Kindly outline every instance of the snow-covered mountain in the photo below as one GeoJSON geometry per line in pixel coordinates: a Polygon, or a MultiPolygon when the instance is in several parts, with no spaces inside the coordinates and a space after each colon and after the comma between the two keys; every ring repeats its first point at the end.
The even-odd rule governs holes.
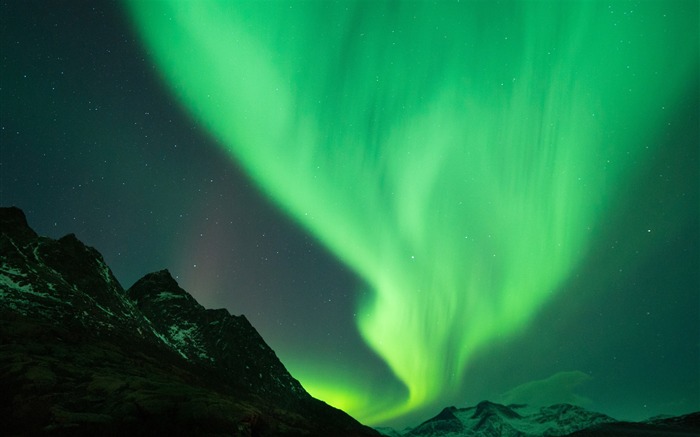
{"type": "Polygon", "coordinates": [[[378,429],[384,435],[394,437],[531,437],[554,436],[643,436],[681,436],[700,435],[700,413],[642,423],[619,422],[608,416],[568,404],[559,404],[533,410],[524,405],[514,405],[506,406],[485,401],[473,407],[465,408],[448,407],[442,410],[439,414],[408,431],[400,433],[390,429],[378,429]]]}
{"type": "Polygon", "coordinates": [[[0,394],[0,413],[3,435],[116,435],[364,436],[379,435],[340,411],[312,398],[284,367],[270,347],[243,316],[233,316],[223,309],[211,310],[201,307],[165,270],[147,275],[125,291],[95,249],[85,246],[72,234],[57,240],[38,236],[28,225],[21,209],[0,207],[0,394]]]}
{"type": "Polygon", "coordinates": [[[603,423],[613,422],[615,420],[600,413],[593,413],[575,406],[564,404],[547,407],[528,414],[523,411],[525,407],[519,406],[506,406],[485,401],[473,407],[459,409],[454,407],[445,408],[441,413],[410,431],[406,436],[417,437],[429,437],[446,436],[453,437],[476,436],[502,436],[506,437],[535,436],[556,436],[567,435],[573,432],[603,423]]]}

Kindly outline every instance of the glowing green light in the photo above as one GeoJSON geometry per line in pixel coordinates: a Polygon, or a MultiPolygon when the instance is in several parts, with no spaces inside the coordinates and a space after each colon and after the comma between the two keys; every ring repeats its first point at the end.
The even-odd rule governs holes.
{"type": "Polygon", "coordinates": [[[693,3],[496,2],[321,2],[135,1],[130,3],[134,18],[162,73],[190,111],[199,118],[275,201],[361,276],[371,290],[370,297],[358,304],[359,331],[370,346],[384,359],[409,393],[389,406],[365,395],[360,381],[343,374],[320,379],[315,371],[297,376],[311,391],[364,420],[378,422],[417,408],[460,385],[465,364],[480,346],[518,331],[542,306],[586,253],[591,230],[600,223],[618,190],[645,159],[663,107],[672,106],[692,66],[693,46],[682,41],[693,29],[693,13],[683,10],[693,3]]]}
{"type": "Polygon", "coordinates": [[[378,385],[371,375],[363,371],[362,367],[355,363],[349,362],[350,366],[344,368],[337,363],[325,361],[323,357],[308,357],[301,359],[295,358],[286,363],[293,371],[294,376],[300,380],[305,388],[311,395],[347,412],[352,412],[357,417],[362,417],[366,423],[378,423],[391,418],[397,414],[401,408],[406,394],[404,389],[394,387],[390,384],[378,385]]]}

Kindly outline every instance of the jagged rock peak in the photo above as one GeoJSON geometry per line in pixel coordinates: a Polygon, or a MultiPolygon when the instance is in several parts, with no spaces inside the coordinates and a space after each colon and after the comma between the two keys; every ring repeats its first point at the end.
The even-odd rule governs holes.
{"type": "Polygon", "coordinates": [[[104,259],[101,253],[94,248],[85,244],[80,240],[77,237],[74,233],[69,233],[56,241],[56,243],[60,249],[67,256],[71,257],[76,263],[92,263],[96,260],[101,263],[104,263],[104,259]]]}
{"type": "Polygon", "coordinates": [[[424,422],[404,435],[411,437],[416,436],[431,436],[454,435],[460,435],[464,429],[463,424],[455,414],[458,410],[455,406],[444,408],[438,415],[424,422]]]}
{"type": "Polygon", "coordinates": [[[494,403],[487,401],[483,401],[476,405],[475,411],[473,415],[474,418],[485,415],[492,414],[500,414],[506,417],[515,418],[521,418],[520,414],[507,407],[503,405],[494,403]]]}
{"type": "Polygon", "coordinates": [[[146,300],[150,300],[163,297],[165,293],[177,297],[194,300],[189,293],[180,287],[176,280],[172,276],[168,269],[158,271],[147,274],[131,286],[128,291],[128,294],[131,299],[140,302],[146,300]]]}
{"type": "Polygon", "coordinates": [[[147,281],[170,287],[179,287],[177,282],[167,268],[158,271],[149,273],[136,282],[147,281]]]}
{"type": "Polygon", "coordinates": [[[455,415],[454,417],[454,412],[458,410],[455,406],[451,406],[443,409],[438,415],[433,418],[435,420],[449,420],[456,419],[455,415]]]}
{"type": "Polygon", "coordinates": [[[0,207],[0,233],[26,238],[36,238],[37,234],[29,227],[26,217],[23,211],[17,207],[11,206],[13,207],[0,207]]]}

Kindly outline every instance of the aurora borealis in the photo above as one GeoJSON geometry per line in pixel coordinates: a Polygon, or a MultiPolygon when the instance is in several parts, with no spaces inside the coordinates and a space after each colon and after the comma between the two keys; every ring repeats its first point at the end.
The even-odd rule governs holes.
{"type": "Polygon", "coordinates": [[[685,17],[665,18],[656,7],[630,12],[631,18],[601,4],[481,4],[373,3],[306,3],[246,4],[226,2],[132,3],[136,18],[164,73],[178,94],[265,189],[284,208],[365,280],[372,293],[358,307],[358,326],[363,337],[407,388],[408,398],[393,409],[374,413],[380,421],[429,402],[459,383],[470,355],[481,345],[517,331],[568,276],[586,250],[588,228],[602,219],[617,186],[628,177],[625,161],[643,159],[645,145],[635,126],[654,124],[660,108],[679,91],[661,84],[689,74],[689,55],[674,53],[675,66],[655,76],[652,68],[672,62],[667,47],[677,45],[692,27],[692,20],[675,28],[685,17]],[[616,127],[625,134],[603,135],[616,127]],[[614,112],[624,104],[625,113],[614,112]]]}
{"type": "MultiPolygon", "coordinates": [[[[95,125],[72,124],[64,150],[41,149],[56,138],[39,128],[32,143],[9,133],[47,122],[42,109],[31,109],[41,101],[54,112],[69,111],[74,97],[49,98],[23,87],[22,62],[3,64],[3,91],[18,89],[3,110],[3,168],[40,160],[42,153],[58,157],[47,168],[77,167],[107,182],[91,193],[104,210],[117,198],[125,206],[117,234],[131,231],[144,206],[156,217],[147,241],[175,254],[164,258],[194,296],[208,305],[231,305],[231,312],[269,293],[268,315],[246,314],[309,392],[370,424],[392,423],[457,402],[523,392],[528,383],[573,378],[572,390],[587,379],[582,374],[605,375],[597,357],[615,352],[627,361],[628,370],[610,365],[609,384],[658,372],[640,369],[640,351],[662,350],[663,359],[646,358],[670,372],[679,365],[663,361],[675,350],[691,385],[670,381],[665,403],[678,402],[677,408],[697,408],[700,400],[689,391],[700,386],[696,369],[700,355],[697,290],[697,140],[698,8],[695,2],[360,2],[134,1],[115,13],[123,25],[114,41],[130,41],[128,50],[144,50],[137,67],[99,68],[101,75],[77,92],[105,102],[109,115],[95,123],[105,129],[99,135],[87,134],[95,125]],[[280,270],[257,271],[235,247],[266,245],[263,224],[270,220],[289,230],[292,247],[310,247],[321,260],[287,262],[280,270]],[[338,294],[324,299],[341,301],[321,327],[313,324],[324,318],[307,301],[320,293],[302,279],[325,275],[338,294]],[[595,333],[580,333],[599,324],[576,311],[602,307],[620,309],[647,306],[649,314],[610,315],[595,333]],[[245,283],[236,299],[219,297],[250,268],[250,277],[280,275],[273,289],[245,283]],[[158,169],[158,175],[137,173],[154,188],[126,190],[118,182],[144,162],[158,169]],[[194,185],[166,170],[195,174],[245,172],[230,183],[203,180],[194,185]],[[304,312],[297,327],[267,325],[264,320],[286,312],[304,312]],[[240,212],[252,205],[269,216],[268,201],[284,213],[270,219],[240,212]],[[625,326],[639,326],[654,310],[667,314],[663,322],[637,330],[625,326]],[[661,277],[644,281],[621,273],[644,271],[651,264],[661,277]],[[198,135],[172,123],[172,118],[199,127],[198,135]],[[692,333],[685,346],[667,338],[680,333],[692,333]],[[171,138],[190,151],[176,159],[171,138]],[[123,94],[108,84],[118,81],[132,90],[123,94]],[[649,261],[670,252],[678,262],[649,261]],[[91,164],[60,164],[63,155],[91,164]],[[136,113],[148,114],[148,122],[130,121],[136,113]],[[175,220],[180,210],[195,227],[175,220]],[[71,141],[94,153],[89,160],[71,141]],[[156,108],[135,110],[136,100],[156,108]],[[242,186],[247,177],[261,190],[242,186]],[[650,347],[659,331],[667,337],[650,347]],[[636,303],[615,305],[633,296],[636,303]],[[288,298],[299,302],[286,309],[288,298]]],[[[3,176],[2,202],[33,202],[32,184],[3,176]]],[[[90,241],[110,259],[110,247],[124,246],[124,234],[90,241]]],[[[135,259],[115,262],[131,275],[145,274],[135,259]]],[[[3,48],[9,50],[21,31],[3,31],[3,48]]],[[[615,397],[606,392],[596,405],[613,406],[615,397]]],[[[126,50],[112,65],[134,62],[126,50]]],[[[635,398],[623,388],[621,383],[619,398],[635,398]]],[[[627,404],[620,411],[641,415],[627,404]]]]}

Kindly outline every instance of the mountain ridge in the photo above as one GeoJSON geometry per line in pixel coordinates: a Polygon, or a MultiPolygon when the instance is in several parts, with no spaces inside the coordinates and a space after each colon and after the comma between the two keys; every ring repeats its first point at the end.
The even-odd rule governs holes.
{"type": "Polygon", "coordinates": [[[399,431],[389,428],[377,428],[384,435],[390,437],[530,437],[553,436],[647,436],[651,437],[694,436],[700,435],[700,412],[681,416],[660,418],[637,423],[620,421],[601,413],[589,411],[581,407],[569,404],[557,404],[539,408],[534,408],[520,404],[508,406],[487,401],[483,401],[475,406],[464,408],[446,407],[435,416],[410,429],[399,431]]]}
{"type": "Polygon", "coordinates": [[[146,275],[125,291],[97,250],[81,243],[73,233],[56,240],[38,235],[30,227],[22,210],[0,207],[0,389],[0,414],[5,418],[4,431],[9,435],[148,435],[325,436],[370,436],[379,434],[336,409],[310,396],[284,367],[275,354],[244,316],[233,316],[226,309],[206,310],[174,280],[166,269],[146,275]]]}

